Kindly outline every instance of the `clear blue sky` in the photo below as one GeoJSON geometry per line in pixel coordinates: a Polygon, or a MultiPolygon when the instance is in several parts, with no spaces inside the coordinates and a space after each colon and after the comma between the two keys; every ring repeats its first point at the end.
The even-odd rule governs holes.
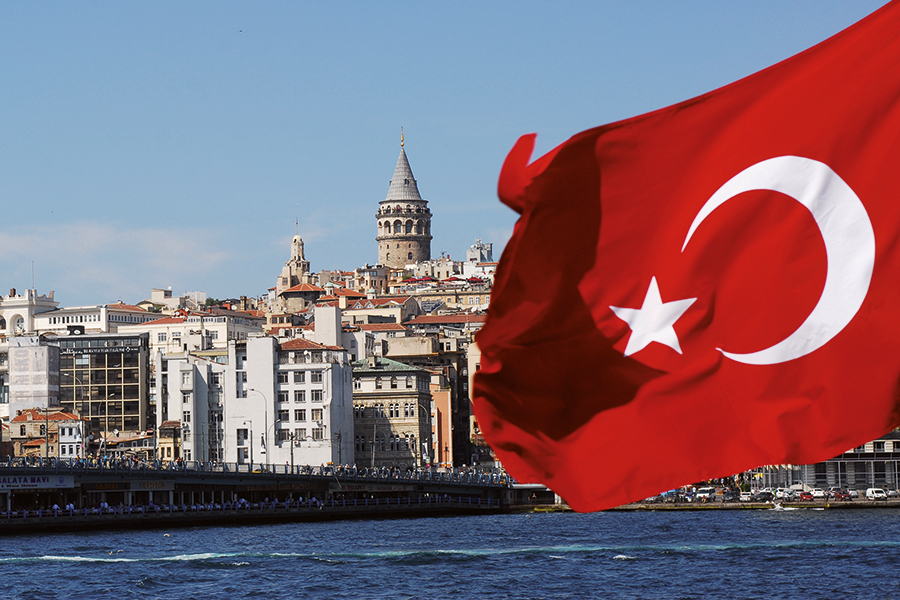
{"type": "Polygon", "coordinates": [[[62,305],[140,301],[155,287],[170,287],[177,293],[201,289],[216,298],[265,294],[287,259],[297,217],[312,269],[352,269],[377,260],[374,212],[386,193],[399,151],[399,129],[404,126],[407,153],[420,190],[434,212],[432,253],[461,259],[477,236],[493,243],[497,256],[511,233],[516,216],[496,199],[496,182],[502,160],[519,135],[537,131],[540,154],[581,130],[656,109],[709,91],[775,63],[829,37],[884,4],[884,0],[592,2],[117,2],[5,2],[0,5],[0,150],[0,289],[30,287],[33,279],[40,292],[55,290],[62,305]]]}

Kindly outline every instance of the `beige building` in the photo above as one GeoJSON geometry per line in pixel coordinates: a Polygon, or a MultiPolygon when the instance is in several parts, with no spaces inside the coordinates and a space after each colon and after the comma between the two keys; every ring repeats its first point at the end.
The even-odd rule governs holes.
{"type": "Polygon", "coordinates": [[[432,405],[430,389],[430,375],[427,371],[385,358],[375,356],[353,363],[354,445],[357,466],[366,467],[395,467],[403,469],[424,467],[431,464],[433,443],[432,422],[432,405]]]}

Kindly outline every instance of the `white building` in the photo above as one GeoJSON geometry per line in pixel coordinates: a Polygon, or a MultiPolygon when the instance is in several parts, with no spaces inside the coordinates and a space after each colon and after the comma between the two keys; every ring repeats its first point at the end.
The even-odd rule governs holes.
{"type": "Polygon", "coordinates": [[[280,343],[273,337],[250,338],[245,343],[235,342],[229,345],[229,371],[225,383],[225,460],[229,462],[288,465],[308,464],[312,465],[353,463],[353,437],[352,372],[347,351],[338,344],[341,334],[341,314],[338,308],[316,307],[316,325],[315,340],[295,339],[280,343]]]}
{"type": "Polygon", "coordinates": [[[258,335],[262,333],[263,318],[254,317],[246,313],[221,309],[213,309],[206,312],[180,312],[173,316],[161,317],[157,314],[154,320],[133,325],[120,326],[119,331],[125,333],[149,333],[151,356],[160,351],[167,353],[194,352],[215,349],[227,349],[229,341],[246,339],[252,335],[258,335]]]}
{"type": "Polygon", "coordinates": [[[113,304],[67,307],[51,310],[34,315],[34,331],[42,333],[52,332],[61,335],[67,335],[70,326],[83,326],[86,333],[118,333],[120,327],[135,324],[143,324],[159,318],[160,314],[148,312],[140,307],[119,302],[113,304]]]}
{"type": "Polygon", "coordinates": [[[200,356],[188,353],[171,353],[157,352],[155,360],[157,403],[156,417],[157,431],[161,429],[163,423],[175,421],[180,423],[180,447],[175,458],[180,456],[187,460],[220,461],[224,460],[224,383],[229,371],[226,361],[227,351],[200,356]]]}

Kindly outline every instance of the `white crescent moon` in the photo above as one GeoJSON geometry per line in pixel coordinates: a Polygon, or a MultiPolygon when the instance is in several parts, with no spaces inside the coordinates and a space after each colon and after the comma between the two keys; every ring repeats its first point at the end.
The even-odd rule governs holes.
{"type": "Polygon", "coordinates": [[[795,332],[777,344],[754,353],[736,354],[719,349],[726,357],[745,364],[768,365],[790,361],[815,351],[836,336],[855,316],[867,294],[873,272],[875,257],[875,240],[873,228],[864,206],[852,189],[826,163],[795,156],[780,156],[757,163],[737,174],[723,185],[708,199],[692,223],[682,248],[682,253],[696,229],[710,213],[736,195],[749,190],[771,190],[790,196],[810,211],[821,233],[826,250],[827,268],[824,288],[816,306],[795,332]]]}

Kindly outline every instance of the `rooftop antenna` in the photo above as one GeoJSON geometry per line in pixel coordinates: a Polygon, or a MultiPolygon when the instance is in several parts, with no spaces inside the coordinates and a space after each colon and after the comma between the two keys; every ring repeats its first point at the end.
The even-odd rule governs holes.
{"type": "Polygon", "coordinates": [[[35,289],[34,280],[34,262],[32,259],[31,263],[32,271],[32,289],[35,289]]]}
{"type": "Polygon", "coordinates": [[[296,235],[299,235],[299,217],[297,217],[296,220],[296,235]]]}
{"type": "Polygon", "coordinates": [[[403,128],[401,125],[401,148],[405,147],[404,146],[404,139],[403,128]]]}

